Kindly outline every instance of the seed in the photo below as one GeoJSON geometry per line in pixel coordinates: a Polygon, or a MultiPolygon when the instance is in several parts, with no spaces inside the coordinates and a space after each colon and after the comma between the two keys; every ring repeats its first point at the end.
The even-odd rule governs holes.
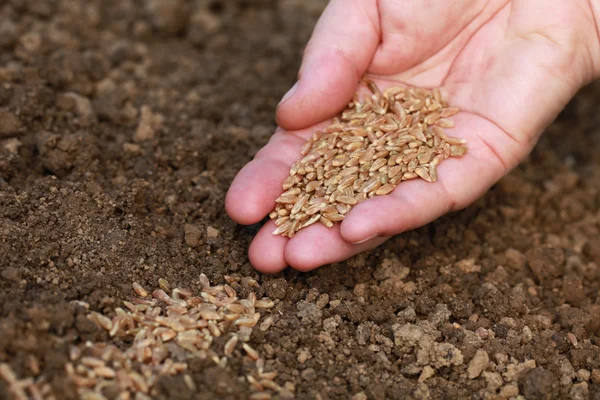
{"type": "Polygon", "coordinates": [[[105,378],[114,378],[116,375],[115,371],[111,368],[103,366],[101,367],[94,368],[94,372],[99,376],[105,378]]]}
{"type": "Polygon", "coordinates": [[[81,355],[81,351],[79,347],[75,346],[74,346],[70,348],[69,355],[70,360],[73,361],[78,360],[81,355]]]}
{"type": "Polygon", "coordinates": [[[263,299],[256,301],[255,306],[257,308],[264,308],[266,309],[271,308],[274,306],[274,302],[271,300],[267,298],[263,299]]]}
{"type": "Polygon", "coordinates": [[[162,278],[158,279],[159,287],[167,293],[171,291],[171,286],[169,283],[169,282],[162,278]]]}
{"type": "Polygon", "coordinates": [[[425,180],[429,182],[432,182],[432,180],[430,176],[429,175],[428,169],[427,169],[424,167],[417,167],[414,172],[420,177],[425,180]]]}
{"type": "MultiPolygon", "coordinates": [[[[312,206],[306,209],[306,215],[310,216],[316,214],[328,206],[327,205],[323,203],[319,203],[312,206]]],[[[312,217],[305,223],[305,227],[311,224],[313,222],[308,222],[313,219],[312,217]]]]}
{"type": "Polygon", "coordinates": [[[387,164],[387,159],[383,158],[380,158],[375,161],[374,161],[369,170],[371,172],[375,171],[387,164]]]}
{"type": "Polygon", "coordinates": [[[450,156],[455,157],[460,157],[467,153],[467,147],[465,146],[451,146],[450,149],[450,156]]]}
{"type": "Polygon", "coordinates": [[[207,276],[203,273],[201,274],[200,275],[199,280],[201,288],[205,289],[206,288],[210,287],[210,282],[207,276]]]}
{"type": "Polygon", "coordinates": [[[273,235],[278,235],[282,234],[287,233],[292,224],[289,220],[288,222],[286,222],[280,226],[274,231],[273,230],[273,235]]]}
{"type": "Polygon", "coordinates": [[[328,228],[331,228],[333,225],[332,221],[327,218],[323,216],[318,220],[322,223],[322,224],[328,228]]]}
{"type": "Polygon", "coordinates": [[[336,198],[339,203],[350,205],[354,205],[357,204],[357,200],[355,198],[347,196],[340,196],[336,198]]]}
{"type": "Polygon", "coordinates": [[[312,141],[308,141],[302,146],[301,151],[300,151],[303,156],[307,155],[311,148],[313,144],[312,141]]]}
{"type": "Polygon", "coordinates": [[[436,182],[437,180],[437,170],[435,165],[430,163],[428,172],[432,182],[436,182]]]}
{"type": "Polygon", "coordinates": [[[148,293],[139,283],[135,282],[132,285],[134,290],[138,296],[144,298],[148,296],[148,293]]]}
{"type": "Polygon", "coordinates": [[[192,378],[189,374],[185,374],[183,377],[184,378],[184,382],[188,388],[191,392],[197,392],[197,387],[192,378]]]}
{"type": "Polygon", "coordinates": [[[442,118],[446,118],[454,115],[458,113],[459,111],[459,109],[455,107],[447,107],[449,108],[444,108],[440,113],[440,117],[442,118]]]}
{"type": "Polygon", "coordinates": [[[234,335],[227,341],[224,347],[224,354],[228,356],[232,354],[237,344],[238,340],[238,336],[234,335]]]}
{"type": "Polygon", "coordinates": [[[275,391],[280,391],[281,389],[281,387],[270,379],[263,379],[259,381],[259,384],[263,386],[264,388],[269,389],[275,391]]]}
{"type": "Polygon", "coordinates": [[[214,320],[210,320],[212,321],[208,321],[208,328],[210,332],[213,337],[219,337],[221,336],[221,332],[218,327],[214,320]]]}
{"type": "Polygon", "coordinates": [[[291,211],[291,215],[297,214],[304,206],[308,200],[309,199],[309,195],[307,194],[301,196],[294,206],[291,211]]]}
{"type": "Polygon", "coordinates": [[[319,180],[314,181],[310,182],[307,184],[305,189],[307,193],[310,193],[317,189],[317,188],[323,184],[323,182],[319,180]]]}
{"type": "Polygon", "coordinates": [[[243,342],[242,346],[247,355],[253,360],[257,360],[259,357],[257,351],[247,344],[243,342]]]}
{"type": "Polygon", "coordinates": [[[443,118],[441,119],[439,119],[436,123],[436,125],[442,128],[450,128],[454,127],[454,123],[451,120],[443,118]]]}
{"type": "Polygon", "coordinates": [[[298,197],[293,195],[287,196],[282,195],[277,199],[276,200],[277,203],[286,204],[294,204],[298,201],[298,197]]]}
{"type": "Polygon", "coordinates": [[[81,362],[84,365],[91,367],[100,367],[105,366],[105,362],[102,360],[94,357],[90,357],[88,356],[86,357],[82,357],[81,362]]]}
{"type": "Polygon", "coordinates": [[[263,391],[259,391],[252,394],[249,397],[250,400],[270,400],[272,399],[272,395],[268,392],[263,391]]]}
{"type": "Polygon", "coordinates": [[[376,190],[376,195],[386,195],[393,191],[395,189],[395,185],[391,184],[387,184],[383,186],[376,190]]]}
{"type": "Polygon", "coordinates": [[[103,315],[96,312],[93,312],[88,315],[88,319],[95,323],[109,332],[112,328],[112,321],[107,317],[103,315]]]}
{"type": "Polygon", "coordinates": [[[259,329],[264,332],[266,331],[272,326],[273,322],[273,317],[271,316],[269,316],[260,324],[259,329]]]}
{"type": "Polygon", "coordinates": [[[325,213],[324,215],[323,213],[323,217],[331,221],[332,222],[339,222],[343,220],[344,219],[344,215],[337,213],[325,213]]]}

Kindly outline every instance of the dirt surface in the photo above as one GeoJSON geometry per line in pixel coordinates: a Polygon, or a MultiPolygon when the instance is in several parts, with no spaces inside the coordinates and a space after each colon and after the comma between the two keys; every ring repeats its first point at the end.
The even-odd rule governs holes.
{"type": "MultiPolygon", "coordinates": [[[[277,277],[254,273],[245,252],[257,227],[240,227],[228,219],[223,206],[226,190],[238,170],[252,157],[274,131],[273,113],[278,100],[294,80],[304,45],[322,8],[323,1],[287,0],[205,1],[163,0],[6,0],[0,3],[0,363],[7,362],[20,378],[41,376],[50,383],[56,398],[78,398],[74,386],[63,374],[71,344],[107,339],[105,334],[85,317],[85,309],[71,302],[86,301],[92,310],[109,314],[132,294],[133,281],[155,288],[159,277],[181,287],[196,287],[201,273],[220,284],[226,274],[258,281],[257,294],[275,300],[273,327],[265,332],[255,329],[249,342],[265,359],[267,369],[279,372],[277,382],[300,399],[475,398],[600,399],[600,212],[600,142],[599,85],[584,89],[549,129],[528,160],[471,207],[418,230],[395,237],[379,249],[308,274],[287,271],[277,277]]],[[[190,362],[190,374],[199,390],[193,394],[178,376],[161,380],[152,395],[158,399],[248,398],[251,388],[244,378],[252,366],[238,350],[225,369],[206,362],[190,362]]],[[[0,379],[0,399],[12,398],[0,379]]],[[[273,398],[289,397],[288,391],[273,398]]]]}

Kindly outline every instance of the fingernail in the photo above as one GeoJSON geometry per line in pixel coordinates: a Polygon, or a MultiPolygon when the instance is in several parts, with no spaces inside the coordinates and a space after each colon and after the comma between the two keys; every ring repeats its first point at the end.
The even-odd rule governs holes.
{"type": "Polygon", "coordinates": [[[371,240],[378,237],[380,235],[378,234],[374,234],[360,241],[354,242],[352,243],[354,244],[361,244],[371,240]]]}
{"type": "Polygon", "coordinates": [[[295,93],[298,87],[298,80],[292,87],[283,97],[279,104],[280,105],[284,103],[292,97],[295,93]]]}

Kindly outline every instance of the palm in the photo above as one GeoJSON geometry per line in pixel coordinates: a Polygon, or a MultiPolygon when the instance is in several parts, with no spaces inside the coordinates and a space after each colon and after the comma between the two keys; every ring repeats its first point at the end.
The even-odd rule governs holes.
{"type": "MultiPolygon", "coordinates": [[[[256,236],[250,248],[250,258],[254,266],[266,272],[273,272],[290,265],[302,271],[342,260],[380,244],[389,236],[427,223],[447,212],[465,207],[478,198],[531,150],[540,131],[564,105],[584,81],[593,75],[590,59],[567,52],[578,43],[569,43],[581,34],[589,33],[584,3],[559,0],[544,3],[545,11],[538,22],[530,16],[537,11],[531,0],[513,1],[441,2],[428,8],[422,8],[420,0],[398,2],[379,0],[380,30],[376,50],[366,66],[368,72],[382,87],[401,84],[429,87],[441,86],[452,104],[464,110],[454,118],[456,126],[452,134],[469,140],[469,153],[461,159],[450,159],[439,166],[439,180],[435,185],[416,180],[405,182],[389,195],[368,200],[353,209],[342,224],[329,229],[317,224],[301,231],[291,239],[273,236],[274,224],[269,221],[256,236]],[[540,96],[544,91],[551,92],[553,96],[540,96]]],[[[257,223],[271,210],[292,163],[301,157],[298,149],[319,125],[291,131],[278,130],[271,140],[239,174],[228,193],[227,206],[229,214],[240,223],[257,223]]],[[[286,125],[298,127],[293,120],[286,125]]]]}

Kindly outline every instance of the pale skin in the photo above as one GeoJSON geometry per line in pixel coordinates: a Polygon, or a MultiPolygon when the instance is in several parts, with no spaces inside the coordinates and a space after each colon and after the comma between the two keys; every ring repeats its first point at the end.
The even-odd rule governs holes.
{"type": "Polygon", "coordinates": [[[267,273],[278,272],[289,266],[303,272],[342,260],[380,245],[393,235],[422,226],[447,213],[469,206],[527,156],[543,131],[581,87],[600,75],[600,43],[598,27],[600,20],[600,0],[332,0],[320,18],[305,52],[297,84],[283,99],[277,110],[278,129],[269,142],[237,175],[227,195],[226,208],[231,218],[241,224],[253,224],[261,221],[273,208],[292,163],[302,157],[298,151],[307,138],[343,109],[358,89],[361,77],[368,75],[382,88],[400,84],[432,88],[440,86],[448,101],[463,111],[452,118],[456,125],[450,135],[468,139],[469,152],[463,158],[444,161],[438,168],[438,182],[432,184],[418,180],[403,182],[389,195],[370,199],[356,206],[342,223],[328,229],[318,223],[300,231],[291,239],[272,235],[275,223],[268,221],[253,240],[249,250],[250,261],[257,270],[267,273]]]}

